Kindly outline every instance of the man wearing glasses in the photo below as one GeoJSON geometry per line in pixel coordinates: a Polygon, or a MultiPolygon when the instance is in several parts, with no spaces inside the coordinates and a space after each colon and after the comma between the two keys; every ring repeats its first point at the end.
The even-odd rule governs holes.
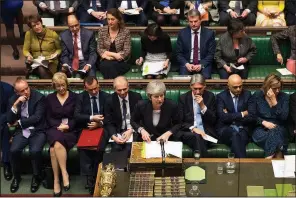
{"type": "Polygon", "coordinates": [[[75,77],[78,73],[82,79],[87,76],[95,76],[96,69],[96,65],[97,57],[95,36],[93,31],[80,27],[80,24],[78,20],[75,15],[69,15],[67,19],[67,23],[69,28],[61,33],[60,36],[61,38],[62,52],[60,60],[62,65],[61,70],[62,72],[66,73],[67,77],[75,77]]]}
{"type": "Polygon", "coordinates": [[[224,91],[217,95],[217,111],[218,121],[216,127],[219,138],[223,143],[231,147],[231,152],[234,153],[236,158],[246,158],[246,146],[248,142],[248,127],[251,123],[251,118],[248,113],[249,105],[249,100],[251,96],[251,92],[243,89],[242,78],[237,74],[232,74],[228,79],[228,89],[224,90],[224,91]]]}
{"type": "MultiPolygon", "coordinates": [[[[80,94],[75,107],[75,111],[74,115],[76,122],[76,127],[82,131],[82,130],[87,128],[91,130],[101,127],[103,127],[104,117],[104,107],[105,101],[109,94],[105,92],[100,90],[100,87],[98,81],[95,77],[89,76],[84,79],[84,87],[85,91],[80,94]]],[[[79,149],[81,175],[87,176],[87,183],[85,188],[89,189],[90,194],[93,194],[94,187],[98,165],[102,160],[103,155],[107,139],[105,136],[105,132],[99,147],[99,150],[93,150],[79,149]]]]}

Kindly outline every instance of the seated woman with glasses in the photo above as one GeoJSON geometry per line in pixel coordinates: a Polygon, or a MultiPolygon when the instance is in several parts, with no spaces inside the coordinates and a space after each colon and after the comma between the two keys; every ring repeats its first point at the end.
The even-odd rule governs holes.
{"type": "Polygon", "coordinates": [[[67,153],[77,142],[78,134],[78,130],[75,129],[74,112],[77,95],[73,92],[68,89],[68,84],[67,77],[63,72],[58,72],[53,75],[52,84],[55,91],[54,93],[48,95],[46,99],[46,103],[47,111],[46,116],[48,128],[46,132],[47,134],[47,139],[50,146],[50,150],[51,162],[53,171],[54,179],[54,196],[61,196],[62,192],[59,179],[60,177],[60,169],[62,175],[64,192],[70,189],[69,175],[66,168],[67,168],[66,161],[67,163],[67,153]]]}
{"type": "Polygon", "coordinates": [[[237,19],[232,19],[229,24],[227,28],[227,32],[221,35],[217,43],[215,55],[215,60],[217,64],[218,71],[221,79],[227,79],[230,75],[235,73],[239,75],[243,79],[248,79],[248,66],[249,62],[257,52],[257,48],[251,38],[247,36],[243,22],[237,19]],[[242,66],[244,67],[239,67],[242,66]]]}
{"type": "Polygon", "coordinates": [[[284,139],[284,135],[286,132],[286,128],[287,119],[289,112],[289,96],[285,93],[281,91],[283,83],[280,77],[274,74],[269,74],[265,79],[261,90],[254,93],[250,100],[249,113],[251,117],[255,122],[256,126],[253,132],[252,138],[254,142],[264,149],[264,153],[266,158],[270,159],[274,157],[282,157],[282,153],[286,152],[286,147],[284,139]]]}
{"type": "Polygon", "coordinates": [[[143,65],[143,76],[148,79],[155,78],[160,79],[167,75],[169,71],[170,67],[170,61],[171,57],[172,49],[171,41],[169,35],[163,32],[160,26],[154,23],[149,25],[145,30],[144,34],[141,38],[141,44],[142,50],[141,57],[135,61],[137,65],[143,65]],[[151,69],[151,67],[156,67],[157,71],[155,69],[151,69]]]}
{"type": "Polygon", "coordinates": [[[26,58],[26,61],[29,72],[38,75],[42,79],[50,79],[57,70],[58,62],[58,58],[61,53],[61,47],[59,38],[58,34],[54,31],[47,28],[43,26],[42,20],[39,15],[32,15],[28,17],[28,25],[31,29],[27,31],[25,36],[23,49],[23,53],[26,58]]]}

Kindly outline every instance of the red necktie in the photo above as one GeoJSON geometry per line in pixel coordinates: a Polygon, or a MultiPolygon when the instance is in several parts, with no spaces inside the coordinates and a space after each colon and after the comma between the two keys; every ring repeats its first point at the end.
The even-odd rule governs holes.
{"type": "Polygon", "coordinates": [[[199,64],[198,57],[198,32],[196,31],[193,33],[195,34],[194,37],[194,41],[193,56],[193,64],[195,65],[199,64]]]}
{"type": "Polygon", "coordinates": [[[76,32],[74,35],[74,51],[72,64],[72,68],[74,71],[78,70],[79,66],[79,62],[78,51],[78,36],[76,32]]]}

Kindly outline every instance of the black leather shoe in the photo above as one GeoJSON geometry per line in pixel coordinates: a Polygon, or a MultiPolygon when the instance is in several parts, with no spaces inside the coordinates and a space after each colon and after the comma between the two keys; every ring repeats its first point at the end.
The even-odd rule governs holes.
{"type": "Polygon", "coordinates": [[[94,187],[90,187],[89,190],[89,194],[92,195],[94,194],[94,187]]]}
{"type": "Polygon", "coordinates": [[[69,191],[70,189],[70,182],[67,186],[63,186],[64,190],[65,191],[69,191]]]}
{"type": "Polygon", "coordinates": [[[54,191],[53,196],[54,197],[61,197],[62,193],[62,189],[59,193],[55,193],[54,191]]]}
{"type": "Polygon", "coordinates": [[[39,189],[41,183],[41,179],[39,178],[37,177],[39,176],[34,176],[32,177],[31,186],[31,192],[34,193],[39,189]]]}
{"type": "Polygon", "coordinates": [[[4,166],[4,176],[5,180],[10,181],[11,180],[13,175],[12,174],[11,167],[9,166],[4,166]]]}
{"type": "Polygon", "coordinates": [[[14,178],[12,181],[11,186],[10,184],[10,189],[11,193],[14,193],[18,191],[20,182],[21,182],[21,178],[14,178]]]}
{"type": "Polygon", "coordinates": [[[14,59],[15,60],[19,60],[20,56],[19,57],[19,52],[17,49],[15,52],[14,50],[12,55],[14,59]]]}

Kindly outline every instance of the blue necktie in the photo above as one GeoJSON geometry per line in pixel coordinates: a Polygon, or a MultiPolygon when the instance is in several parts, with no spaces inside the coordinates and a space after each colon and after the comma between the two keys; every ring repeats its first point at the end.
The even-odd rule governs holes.
{"type": "Polygon", "coordinates": [[[201,1],[197,0],[195,2],[195,9],[198,9],[200,2],[201,1]]]}
{"type": "Polygon", "coordinates": [[[168,7],[169,5],[169,0],[163,0],[159,2],[159,3],[165,7],[168,7]]]}
{"type": "Polygon", "coordinates": [[[196,124],[197,126],[196,127],[201,130],[204,131],[203,123],[202,122],[201,111],[200,107],[196,102],[196,124]]]}
{"type": "Polygon", "coordinates": [[[127,7],[128,9],[132,9],[132,0],[127,0],[127,7]]]}
{"type": "Polygon", "coordinates": [[[238,108],[237,110],[238,104],[238,97],[236,95],[234,98],[234,106],[235,112],[238,112],[238,108]]]}
{"type": "Polygon", "coordinates": [[[95,11],[97,11],[97,5],[95,4],[97,4],[96,0],[92,0],[92,9],[95,11]]]}

